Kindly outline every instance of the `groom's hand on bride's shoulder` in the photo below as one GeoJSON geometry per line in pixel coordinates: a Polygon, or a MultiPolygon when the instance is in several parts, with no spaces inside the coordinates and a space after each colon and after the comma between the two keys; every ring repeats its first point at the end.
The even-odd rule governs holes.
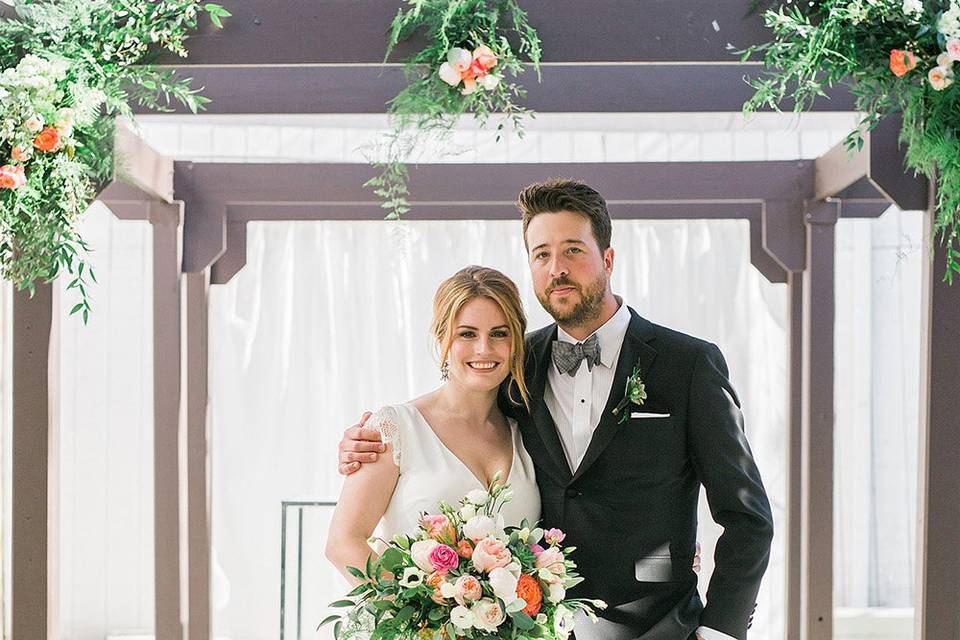
{"type": "Polygon", "coordinates": [[[362,463],[376,461],[379,453],[385,452],[385,446],[381,440],[380,430],[364,427],[371,414],[368,410],[362,416],[359,422],[346,430],[339,444],[339,460],[338,471],[343,475],[349,475],[359,469],[362,463]]]}

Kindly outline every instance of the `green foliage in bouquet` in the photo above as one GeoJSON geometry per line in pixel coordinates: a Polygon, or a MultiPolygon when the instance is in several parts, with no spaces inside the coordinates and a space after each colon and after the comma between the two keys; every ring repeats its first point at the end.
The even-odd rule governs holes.
{"type": "Polygon", "coordinates": [[[743,106],[746,114],[766,105],[778,110],[784,99],[795,99],[794,112],[807,111],[816,97],[825,96],[824,87],[839,84],[847,86],[855,98],[856,109],[865,115],[859,126],[844,140],[849,151],[863,147],[863,131],[872,130],[882,118],[899,110],[904,115],[900,138],[907,146],[907,166],[936,182],[938,192],[934,231],[946,249],[947,259],[945,281],[952,282],[953,274],[960,274],[960,94],[954,84],[954,63],[960,60],[960,2],[956,0],[824,0],[809,4],[789,4],[764,13],[765,24],[774,31],[772,40],[737,52],[744,61],[761,52],[765,68],[764,76],[748,79],[756,94],[743,106]]]}
{"type": "Polygon", "coordinates": [[[461,115],[471,112],[483,127],[494,113],[502,117],[497,127],[498,141],[507,122],[522,137],[522,118],[533,114],[516,103],[525,96],[525,90],[513,80],[524,70],[521,57],[532,62],[539,78],[540,40],[516,0],[408,0],[406,9],[400,9],[391,26],[385,61],[399,43],[420,32],[425,38],[428,46],[404,61],[408,85],[387,104],[393,128],[379,149],[381,156],[374,164],[382,173],[366,183],[383,199],[388,219],[397,219],[409,210],[406,162],[420,145],[430,139],[446,142],[461,115]]]}
{"type": "Polygon", "coordinates": [[[208,101],[189,86],[190,80],[176,77],[174,71],[150,65],[164,49],[186,57],[185,41],[190,31],[197,29],[199,16],[205,13],[217,28],[229,13],[219,5],[187,0],[17,0],[15,17],[0,20],[0,255],[0,275],[32,295],[37,281],[49,282],[65,271],[73,276],[67,288],[76,290],[80,299],[70,313],[82,312],[85,323],[91,308],[87,288],[95,276],[83,257],[88,248],[76,229],[77,222],[103,184],[114,175],[112,141],[116,116],[132,117],[131,102],[158,111],[169,111],[174,100],[196,112],[208,101]]]}
{"type": "Polygon", "coordinates": [[[510,486],[499,482],[499,474],[487,490],[477,489],[461,499],[457,508],[441,501],[436,515],[420,514],[420,530],[413,535],[398,535],[389,541],[373,539],[385,548],[378,558],[371,555],[363,570],[349,566],[348,571],[359,583],[346,597],[329,605],[348,611],[327,617],[319,626],[333,623],[336,640],[358,637],[367,640],[442,640],[496,638],[503,640],[566,640],[573,626],[574,614],[579,611],[596,621],[595,610],[607,606],[600,600],[566,599],[566,590],[583,581],[569,556],[576,548],[560,546],[565,536],[558,528],[545,531],[524,521],[518,526],[504,526],[500,510],[512,496],[510,486]]]}

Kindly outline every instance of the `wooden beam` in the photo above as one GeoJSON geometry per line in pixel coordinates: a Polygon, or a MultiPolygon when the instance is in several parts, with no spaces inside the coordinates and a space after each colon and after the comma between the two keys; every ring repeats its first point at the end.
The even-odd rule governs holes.
{"type": "Polygon", "coordinates": [[[184,640],[184,631],[181,619],[181,601],[183,586],[181,577],[180,512],[180,467],[179,463],[180,429],[181,334],[180,327],[181,290],[179,232],[182,216],[181,204],[151,203],[149,220],[153,230],[153,315],[154,337],[153,344],[154,444],[154,501],[155,627],[157,640],[184,640]]]}
{"type": "Polygon", "coordinates": [[[957,382],[960,378],[960,282],[955,281],[952,286],[943,281],[942,275],[946,260],[946,250],[933,236],[934,199],[931,193],[930,208],[925,215],[925,258],[923,268],[921,356],[921,401],[919,461],[917,551],[917,585],[915,605],[915,637],[919,640],[935,640],[960,638],[960,555],[940,553],[942,549],[954,549],[960,547],[960,475],[956,466],[960,457],[960,429],[957,424],[960,413],[960,396],[957,392],[957,382]]]}
{"type": "Polygon", "coordinates": [[[211,481],[210,426],[208,422],[208,302],[209,270],[186,274],[186,376],[187,463],[188,581],[188,639],[193,640],[208,640],[212,637],[211,598],[211,481]]]}
{"type": "MultiPolygon", "coordinates": [[[[760,12],[750,13],[751,0],[596,0],[587,5],[577,0],[524,0],[521,4],[541,39],[545,62],[735,62],[740,59],[727,49],[728,42],[740,48],[770,39],[760,12]]],[[[189,39],[187,65],[267,65],[380,63],[385,53],[390,22],[405,3],[400,0],[339,0],[320,2],[313,0],[222,0],[221,4],[233,14],[220,31],[205,23],[202,31],[189,39]]],[[[419,35],[399,46],[393,60],[402,59],[426,46],[419,35]]],[[[180,64],[184,62],[170,53],[160,60],[180,64]]]]}
{"type": "Polygon", "coordinates": [[[12,317],[12,505],[11,630],[13,637],[46,640],[58,637],[57,594],[59,590],[59,576],[57,572],[59,515],[57,509],[57,455],[59,436],[57,414],[57,391],[59,375],[59,342],[52,319],[57,310],[53,285],[37,283],[34,297],[26,291],[14,291],[12,317]]]}
{"type": "MultiPolygon", "coordinates": [[[[713,162],[581,163],[439,164],[410,165],[410,201],[437,206],[460,205],[512,205],[517,194],[530,183],[558,176],[582,179],[601,192],[610,203],[683,205],[701,202],[756,202],[764,200],[801,200],[809,197],[813,189],[813,160],[713,162]]],[[[377,170],[365,164],[286,163],[282,164],[176,162],[175,197],[189,205],[196,203],[252,204],[271,206],[287,203],[316,205],[379,204],[376,197],[363,185],[377,170]]]]}
{"type": "Polygon", "coordinates": [[[115,182],[119,180],[140,191],[150,198],[169,203],[173,201],[173,160],[159,153],[134,131],[131,125],[122,119],[117,119],[114,142],[115,182]]]}
{"type": "MultiPolygon", "coordinates": [[[[520,79],[528,95],[519,103],[539,113],[597,112],[738,112],[753,93],[742,77],[758,72],[755,65],[658,64],[600,63],[587,65],[559,63],[542,67],[542,83],[529,67],[520,79]]],[[[237,66],[217,65],[213,66],[174,66],[178,74],[193,79],[193,87],[203,87],[202,94],[211,99],[204,114],[285,114],[386,113],[386,104],[407,84],[401,66],[237,66]]],[[[839,86],[828,90],[829,99],[818,99],[813,106],[814,111],[853,111],[853,97],[839,86]]],[[[188,114],[189,110],[179,105],[171,105],[176,113],[188,114]]],[[[138,113],[150,113],[146,108],[130,105],[138,113]]],[[[787,101],[781,108],[791,110],[792,103],[787,101]]]]}
{"type": "Polygon", "coordinates": [[[802,534],[803,481],[802,477],[803,461],[803,355],[804,351],[803,338],[804,297],[803,288],[803,273],[791,272],[788,281],[788,315],[790,322],[788,337],[788,431],[785,461],[787,498],[786,503],[787,523],[785,569],[786,592],[784,615],[785,627],[783,637],[787,640],[800,640],[803,583],[802,574],[802,534]]]}
{"type": "Polygon", "coordinates": [[[805,640],[830,640],[833,636],[833,555],[834,373],[835,271],[835,229],[839,214],[839,203],[812,202],[807,209],[807,268],[803,276],[802,435],[801,581],[800,639],[805,640]]]}

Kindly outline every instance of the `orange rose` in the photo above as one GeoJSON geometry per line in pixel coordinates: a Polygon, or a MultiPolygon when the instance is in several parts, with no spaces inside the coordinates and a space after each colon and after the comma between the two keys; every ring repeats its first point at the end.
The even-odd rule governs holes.
{"type": "Polygon", "coordinates": [[[33,142],[34,147],[43,152],[53,152],[59,150],[62,144],[60,133],[54,126],[47,126],[37,135],[33,142]]]}
{"type": "Polygon", "coordinates": [[[471,558],[473,552],[473,548],[468,540],[462,540],[458,543],[457,550],[460,556],[467,559],[471,558]]]}
{"type": "Polygon", "coordinates": [[[29,160],[29,155],[26,150],[19,146],[14,146],[11,155],[14,160],[19,162],[23,162],[29,160]]]}
{"type": "Polygon", "coordinates": [[[433,572],[426,578],[425,583],[432,587],[438,587],[440,583],[444,580],[444,574],[437,572],[433,572]]]}
{"type": "Polygon", "coordinates": [[[909,51],[892,49],[890,53],[890,68],[894,76],[901,77],[917,66],[917,60],[915,54],[909,51]]]}
{"type": "Polygon", "coordinates": [[[523,610],[529,617],[534,617],[539,613],[542,603],[542,590],[537,579],[530,575],[526,574],[522,574],[519,579],[517,585],[517,596],[523,599],[527,604],[523,610]]]}

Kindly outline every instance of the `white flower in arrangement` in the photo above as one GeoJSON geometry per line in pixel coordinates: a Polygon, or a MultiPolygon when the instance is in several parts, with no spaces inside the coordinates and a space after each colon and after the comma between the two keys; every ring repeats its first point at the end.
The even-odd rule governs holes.
{"type": "Polygon", "coordinates": [[[467,521],[463,526],[464,534],[471,540],[475,542],[492,535],[498,530],[497,523],[493,518],[483,515],[477,515],[467,521]]]}
{"type": "Polygon", "coordinates": [[[945,52],[938,55],[937,59],[937,65],[939,66],[948,68],[952,66],[953,62],[950,58],[948,53],[945,52]]]}
{"type": "Polygon", "coordinates": [[[489,581],[495,596],[501,599],[508,605],[517,598],[516,591],[517,591],[518,577],[507,568],[502,567],[491,570],[489,574],[489,581]]]}
{"type": "Polygon", "coordinates": [[[455,584],[445,580],[444,582],[440,583],[439,587],[442,596],[447,599],[451,599],[455,597],[457,592],[455,584]]]}
{"type": "Polygon", "coordinates": [[[476,515],[476,508],[471,504],[467,504],[460,508],[458,513],[460,517],[463,521],[468,521],[476,515]]]}
{"type": "Polygon", "coordinates": [[[557,603],[565,599],[566,593],[562,579],[555,579],[548,583],[548,588],[547,601],[553,603],[557,603]]]}
{"type": "Polygon", "coordinates": [[[568,638],[574,627],[574,613],[564,606],[559,605],[554,615],[554,632],[563,640],[568,638]]]}
{"type": "Polygon", "coordinates": [[[415,567],[406,567],[398,583],[398,584],[405,588],[411,588],[416,587],[423,583],[425,576],[424,572],[415,567]]]}
{"type": "Polygon", "coordinates": [[[489,74],[482,77],[478,80],[479,84],[486,90],[491,90],[495,89],[498,85],[500,81],[499,77],[491,74],[489,74]]]}
{"type": "Polygon", "coordinates": [[[953,83],[953,73],[950,68],[942,66],[938,66],[931,69],[928,73],[928,80],[933,88],[938,91],[944,90],[953,83]]]}
{"type": "Polygon", "coordinates": [[[40,115],[36,115],[27,119],[24,123],[25,128],[31,133],[37,133],[43,129],[44,123],[44,118],[40,115]]]}
{"type": "Polygon", "coordinates": [[[471,628],[474,626],[475,618],[474,614],[471,610],[464,606],[460,605],[453,608],[450,613],[451,623],[457,628],[466,630],[471,628]]]}
{"type": "Polygon", "coordinates": [[[410,550],[410,555],[415,565],[424,571],[433,571],[432,564],[429,559],[430,553],[440,544],[434,540],[424,540],[413,543],[410,550]]]}
{"type": "Polygon", "coordinates": [[[447,61],[458,73],[462,73],[468,70],[472,64],[473,58],[472,53],[464,48],[454,47],[449,50],[447,54],[447,61]]]}
{"type": "Polygon", "coordinates": [[[922,0],[903,0],[902,6],[902,10],[906,17],[914,22],[919,21],[923,14],[923,9],[924,11],[922,0]]]}
{"type": "Polygon", "coordinates": [[[949,9],[942,14],[938,22],[937,27],[939,32],[948,38],[960,37],[960,4],[955,0],[951,0],[949,9]]]}
{"type": "Polygon", "coordinates": [[[480,489],[476,489],[469,492],[466,496],[467,501],[476,506],[484,506],[489,498],[489,494],[486,490],[480,489]]]}

